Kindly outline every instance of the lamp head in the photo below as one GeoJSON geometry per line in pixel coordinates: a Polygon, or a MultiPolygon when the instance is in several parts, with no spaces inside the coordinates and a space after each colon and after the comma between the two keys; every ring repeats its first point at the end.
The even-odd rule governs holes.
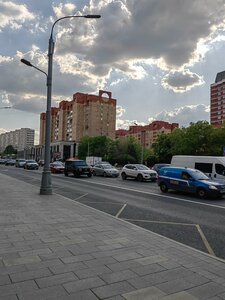
{"type": "Polygon", "coordinates": [[[91,18],[96,19],[101,18],[101,15],[87,15],[83,17],[87,18],[91,18]]]}
{"type": "Polygon", "coordinates": [[[20,59],[22,60],[20,61],[28,66],[33,67],[33,65],[28,61],[24,59],[20,59]]]}

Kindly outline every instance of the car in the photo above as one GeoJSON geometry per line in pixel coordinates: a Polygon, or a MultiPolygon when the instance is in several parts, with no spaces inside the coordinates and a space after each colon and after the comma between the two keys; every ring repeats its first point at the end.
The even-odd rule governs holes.
{"type": "Polygon", "coordinates": [[[123,180],[125,180],[130,177],[130,178],[134,178],[138,180],[139,181],[149,180],[153,182],[156,182],[157,178],[157,172],[153,170],[142,164],[127,164],[122,168],[121,172],[121,176],[123,180]]]}
{"type": "Polygon", "coordinates": [[[154,164],[152,168],[150,168],[158,173],[161,168],[164,167],[169,167],[170,165],[171,164],[163,163],[156,163],[158,164],[154,164]]]}
{"type": "Polygon", "coordinates": [[[92,167],[92,173],[94,176],[98,175],[106,177],[118,177],[119,175],[119,171],[109,163],[105,162],[107,163],[99,163],[94,165],[94,167],[92,167]]]}
{"type": "Polygon", "coordinates": [[[203,199],[207,197],[214,197],[218,198],[222,197],[225,193],[225,184],[211,179],[202,172],[198,170],[184,167],[164,167],[159,170],[158,181],[158,185],[163,193],[166,193],[169,189],[179,191],[196,194],[199,198],[203,199]]]}
{"type": "Polygon", "coordinates": [[[38,170],[39,167],[37,162],[34,160],[27,160],[25,164],[24,165],[24,169],[31,170],[38,170]]]}
{"type": "Polygon", "coordinates": [[[82,160],[72,159],[67,159],[65,163],[64,175],[67,176],[72,173],[75,177],[79,177],[83,175],[87,175],[85,176],[90,177],[92,176],[91,168],[87,165],[86,161],[82,160]]]}
{"type": "Polygon", "coordinates": [[[65,168],[64,164],[63,163],[59,161],[54,161],[56,162],[50,163],[49,168],[50,166],[50,171],[53,173],[63,173],[65,168]]]}
{"type": "Polygon", "coordinates": [[[15,166],[19,168],[24,167],[24,165],[26,162],[26,160],[24,159],[16,159],[16,161],[15,166]]]}
{"type": "Polygon", "coordinates": [[[8,159],[1,158],[0,160],[0,164],[5,165],[5,164],[7,160],[8,159]]]}
{"type": "Polygon", "coordinates": [[[10,159],[6,161],[5,164],[7,166],[15,166],[16,162],[16,160],[14,159],[10,159]]]}
{"type": "Polygon", "coordinates": [[[44,160],[39,160],[38,163],[39,166],[42,167],[44,166],[44,160]]]}

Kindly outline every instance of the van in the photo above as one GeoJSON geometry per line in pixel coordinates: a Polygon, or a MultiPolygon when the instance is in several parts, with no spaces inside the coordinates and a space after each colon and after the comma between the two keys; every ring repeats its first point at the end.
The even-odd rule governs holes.
{"type": "Polygon", "coordinates": [[[187,168],[181,167],[164,167],[159,170],[158,181],[158,185],[163,193],[166,193],[169,189],[196,194],[199,198],[214,197],[221,197],[225,192],[225,184],[216,181],[209,178],[202,172],[196,169],[187,168]]]}
{"type": "Polygon", "coordinates": [[[221,179],[225,180],[225,157],[221,156],[190,156],[180,155],[176,155],[172,157],[171,164],[172,166],[183,167],[191,168],[200,170],[201,171],[207,175],[208,177],[216,179],[221,179]]]}

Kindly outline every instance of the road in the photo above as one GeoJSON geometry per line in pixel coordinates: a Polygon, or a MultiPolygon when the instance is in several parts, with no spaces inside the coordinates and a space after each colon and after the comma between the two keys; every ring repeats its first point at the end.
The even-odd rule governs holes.
{"type": "MultiPolygon", "coordinates": [[[[120,178],[105,178],[101,177],[83,178],[66,177],[62,174],[52,174],[53,191],[56,193],[122,219],[147,229],[215,256],[225,259],[225,198],[219,200],[211,199],[200,200],[194,196],[175,192],[170,192],[166,194],[161,193],[156,183],[148,182],[138,182],[134,180],[126,180],[124,181],[120,178]]],[[[41,170],[36,171],[32,171],[10,167],[0,165],[0,172],[7,175],[32,184],[36,186],[39,192],[41,178],[41,170]]]]}

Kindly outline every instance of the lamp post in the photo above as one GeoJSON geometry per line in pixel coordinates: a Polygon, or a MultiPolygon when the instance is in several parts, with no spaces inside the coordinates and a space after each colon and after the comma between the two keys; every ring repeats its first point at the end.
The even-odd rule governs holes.
{"type": "Polygon", "coordinates": [[[47,74],[43,71],[32,65],[31,63],[20,60],[27,65],[35,68],[43,73],[47,76],[47,106],[46,113],[45,136],[45,143],[44,162],[44,166],[42,174],[42,178],[40,190],[40,194],[43,195],[51,195],[52,193],[51,174],[49,167],[50,161],[50,153],[51,131],[51,106],[52,84],[52,68],[53,62],[54,46],[53,33],[54,27],[60,20],[72,18],[85,18],[96,19],[102,17],[99,15],[74,15],[70,16],[66,16],[58,19],[53,23],[49,40],[48,49],[48,72],[47,74]]]}

